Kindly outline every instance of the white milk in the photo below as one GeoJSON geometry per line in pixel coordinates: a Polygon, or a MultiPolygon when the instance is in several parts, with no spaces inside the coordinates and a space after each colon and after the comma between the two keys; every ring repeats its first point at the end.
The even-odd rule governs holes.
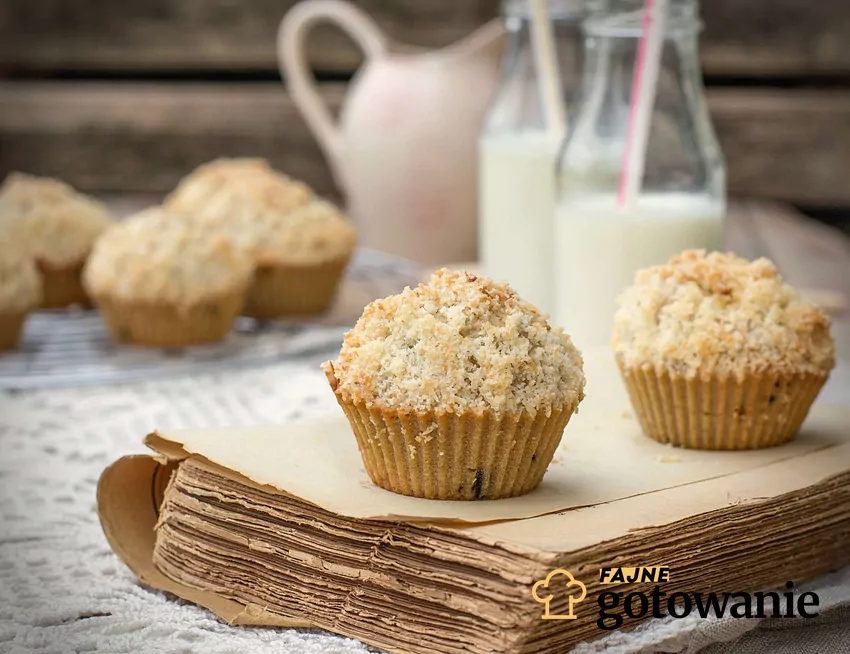
{"type": "Polygon", "coordinates": [[[673,255],[689,248],[721,249],[723,245],[723,218],[725,208],[722,202],[703,196],[680,194],[642,195],[635,210],[626,213],[616,209],[614,197],[597,196],[566,198],[557,206],[554,230],[556,305],[555,322],[569,333],[579,348],[609,344],[617,295],[633,282],[635,272],[640,268],[664,263],[673,255]]]}
{"type": "Polygon", "coordinates": [[[538,130],[483,136],[479,144],[479,257],[485,274],[497,280],[508,282],[521,297],[548,313],[554,313],[554,302],[552,242],[555,199],[555,169],[559,140],[538,130]]]}

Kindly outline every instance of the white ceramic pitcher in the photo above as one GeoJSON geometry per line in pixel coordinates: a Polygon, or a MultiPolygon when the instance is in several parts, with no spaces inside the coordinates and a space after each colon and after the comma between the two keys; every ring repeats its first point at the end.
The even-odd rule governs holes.
{"type": "Polygon", "coordinates": [[[283,19],[278,32],[278,61],[294,102],[315,135],[328,160],[335,179],[347,197],[347,210],[359,229],[361,245],[404,256],[428,264],[474,260],[476,253],[477,197],[477,141],[485,112],[498,80],[498,70],[505,32],[500,20],[494,20],[453,46],[432,52],[416,51],[409,47],[392,45],[369,17],[353,5],[337,0],[309,0],[296,4],[283,19]],[[319,94],[305,57],[305,41],[310,28],[320,21],[331,21],[346,31],[364,51],[366,60],[351,83],[336,124],[319,94]]]}

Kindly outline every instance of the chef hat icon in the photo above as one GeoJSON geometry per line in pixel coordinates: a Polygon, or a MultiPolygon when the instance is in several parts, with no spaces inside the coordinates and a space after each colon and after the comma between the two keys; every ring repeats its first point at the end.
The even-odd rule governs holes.
{"type": "Polygon", "coordinates": [[[569,571],[562,569],[555,569],[547,575],[545,579],[537,581],[532,588],[532,595],[534,600],[544,605],[544,612],[541,619],[559,619],[564,620],[577,618],[574,612],[574,605],[586,598],[586,585],[575,579],[569,571]],[[568,612],[564,614],[554,614],[550,612],[550,603],[557,593],[561,592],[568,593],[571,586],[578,589],[578,594],[570,594],[568,598],[568,612]]]}

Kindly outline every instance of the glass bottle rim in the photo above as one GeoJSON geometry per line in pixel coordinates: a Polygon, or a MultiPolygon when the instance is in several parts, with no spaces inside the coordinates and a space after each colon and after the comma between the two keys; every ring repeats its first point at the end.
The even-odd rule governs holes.
{"type": "MultiPolygon", "coordinates": [[[[551,19],[556,20],[573,20],[578,21],[585,17],[586,13],[586,0],[549,0],[548,5],[548,12],[551,19]]],[[[530,4],[528,0],[502,0],[502,15],[507,18],[530,19],[530,4]]]]}
{"type": "MultiPolygon", "coordinates": [[[[588,17],[582,23],[582,30],[588,36],[623,38],[639,38],[642,34],[641,12],[631,12],[627,14],[623,14],[612,16],[604,16],[588,17]]],[[[702,31],[703,23],[698,17],[689,18],[685,17],[678,17],[668,22],[665,35],[666,39],[696,34],[702,31]]]]}

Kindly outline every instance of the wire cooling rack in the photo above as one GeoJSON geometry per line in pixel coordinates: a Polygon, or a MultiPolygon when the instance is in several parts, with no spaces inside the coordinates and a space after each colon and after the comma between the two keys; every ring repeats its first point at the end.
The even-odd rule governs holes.
{"type": "Polygon", "coordinates": [[[257,365],[337,349],[345,332],[356,320],[365,304],[374,299],[399,292],[406,286],[414,286],[422,280],[423,271],[414,263],[375,251],[361,249],[356,253],[334,306],[327,314],[312,322],[258,321],[248,318],[239,318],[232,333],[223,341],[213,344],[166,350],[119,345],[112,342],[97,310],[44,311],[29,315],[19,350],[0,354],[0,390],[8,390],[81,385],[161,378],[174,375],[214,371],[236,366],[257,365]]]}

